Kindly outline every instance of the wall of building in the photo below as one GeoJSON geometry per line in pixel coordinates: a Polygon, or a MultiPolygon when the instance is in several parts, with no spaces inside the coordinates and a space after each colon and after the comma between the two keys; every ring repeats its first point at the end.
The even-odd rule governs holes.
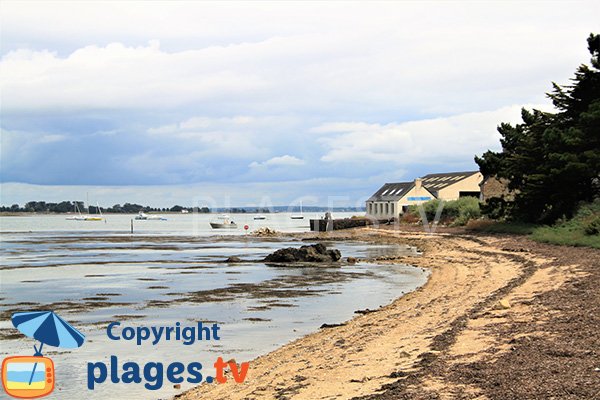
{"type": "Polygon", "coordinates": [[[366,201],[366,210],[367,216],[379,219],[393,218],[397,213],[397,202],[393,201],[385,201],[366,201]]]}
{"type": "Polygon", "coordinates": [[[439,190],[437,194],[438,198],[446,201],[455,200],[459,198],[461,192],[480,192],[480,184],[483,180],[483,176],[480,172],[473,175],[456,183],[445,188],[439,190]]]}
{"type": "Polygon", "coordinates": [[[402,197],[398,200],[391,200],[387,201],[383,200],[379,201],[366,201],[366,212],[368,217],[380,219],[398,218],[403,212],[403,207],[413,205],[417,205],[432,199],[434,198],[433,194],[423,187],[418,188],[414,187],[402,197]]]}
{"type": "Polygon", "coordinates": [[[435,198],[435,196],[422,186],[417,185],[411,189],[407,194],[398,201],[398,216],[403,213],[403,208],[408,206],[421,204],[427,201],[431,200],[435,198]]]}

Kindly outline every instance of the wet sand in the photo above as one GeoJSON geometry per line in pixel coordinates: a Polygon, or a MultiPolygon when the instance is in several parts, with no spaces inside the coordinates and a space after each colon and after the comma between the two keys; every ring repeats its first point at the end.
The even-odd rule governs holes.
{"type": "Polygon", "coordinates": [[[180,395],[179,399],[349,399],[353,398],[386,399],[443,399],[598,398],[600,391],[600,364],[597,328],[600,324],[599,274],[600,252],[589,249],[579,249],[537,244],[521,237],[497,236],[476,236],[454,233],[428,234],[380,229],[360,229],[322,234],[324,236],[416,245],[424,253],[420,256],[411,255],[376,261],[409,264],[429,269],[431,273],[428,284],[374,312],[363,312],[344,324],[327,328],[306,336],[252,361],[246,381],[242,384],[203,385],[180,395]]]}

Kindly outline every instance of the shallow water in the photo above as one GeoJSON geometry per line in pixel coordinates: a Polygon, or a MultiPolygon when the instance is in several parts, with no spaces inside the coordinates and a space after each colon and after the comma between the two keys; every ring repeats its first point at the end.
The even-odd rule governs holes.
{"type": "MultiPolygon", "coordinates": [[[[9,322],[12,312],[51,308],[86,334],[86,343],[76,351],[46,347],[45,355],[55,361],[57,387],[52,397],[68,399],[166,398],[192,385],[185,384],[177,391],[166,379],[161,390],[149,391],[140,384],[102,383],[92,391],[86,389],[87,362],[107,361],[111,355],[117,355],[120,364],[133,360],[142,366],[147,362],[201,362],[210,374],[215,359],[220,356],[227,360],[247,361],[317,329],[324,323],[339,323],[351,318],[356,309],[375,308],[425,283],[428,274],[419,268],[401,265],[382,265],[359,263],[354,265],[297,267],[264,265],[260,260],[276,249],[310,243],[293,240],[258,239],[238,233],[227,237],[209,236],[210,228],[204,233],[185,230],[193,226],[186,216],[179,216],[177,221],[140,221],[148,224],[146,230],[138,229],[133,236],[108,225],[129,221],[109,217],[106,229],[66,229],[63,217],[0,217],[2,229],[1,292],[0,355],[31,355],[34,341],[19,334],[9,322]],[[139,346],[132,342],[110,340],[105,333],[110,321],[119,321],[125,326],[194,326],[199,321],[220,324],[221,341],[200,341],[188,346],[176,341],[163,341],[154,346],[146,342],[139,346]],[[238,264],[223,263],[228,256],[237,256],[246,261],[238,264]],[[14,218],[32,218],[19,226],[14,218]]],[[[325,244],[339,249],[345,257],[367,258],[415,251],[407,247],[396,245],[378,245],[345,241],[325,244]]],[[[280,231],[287,230],[270,220],[268,225],[280,231]]],[[[93,222],[66,221],[80,227],[93,222]]]]}

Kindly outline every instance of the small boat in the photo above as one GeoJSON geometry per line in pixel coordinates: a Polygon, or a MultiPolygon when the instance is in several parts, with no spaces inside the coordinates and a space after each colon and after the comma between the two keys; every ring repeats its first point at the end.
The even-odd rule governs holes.
{"type": "Polygon", "coordinates": [[[100,207],[97,205],[96,209],[98,210],[99,214],[100,215],[93,215],[89,214],[89,205],[88,208],[88,214],[81,214],[81,212],[78,206],[77,202],[75,202],[75,211],[78,215],[67,217],[66,220],[87,221],[101,221],[104,219],[103,218],[100,207]]]}
{"type": "Polygon", "coordinates": [[[300,202],[300,214],[298,215],[291,215],[290,219],[299,220],[305,219],[304,218],[302,210],[302,202],[300,202]]]}
{"type": "Polygon", "coordinates": [[[225,215],[224,215],[217,217],[217,221],[208,222],[213,229],[235,229],[237,228],[237,224],[233,221],[231,220],[229,216],[225,215]]]}
{"type": "Polygon", "coordinates": [[[136,217],[135,215],[135,219],[138,220],[159,220],[166,221],[167,219],[161,216],[157,215],[150,215],[140,211],[136,217]]]}
{"type": "Polygon", "coordinates": [[[257,215],[252,218],[255,220],[265,220],[267,219],[266,216],[262,215],[257,215]]]}
{"type": "Polygon", "coordinates": [[[101,217],[94,216],[90,215],[80,215],[78,216],[73,216],[65,218],[68,220],[85,221],[100,221],[104,219],[101,217]]]}

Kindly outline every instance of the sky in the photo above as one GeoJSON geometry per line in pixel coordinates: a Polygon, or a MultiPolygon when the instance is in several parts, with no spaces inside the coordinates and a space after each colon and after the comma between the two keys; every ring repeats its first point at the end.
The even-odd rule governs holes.
{"type": "Polygon", "coordinates": [[[0,119],[0,204],[7,205],[34,200],[58,201],[90,198],[104,206],[131,201],[158,207],[204,203],[216,206],[286,205],[304,199],[306,205],[359,205],[385,182],[408,181],[427,173],[475,170],[474,155],[499,148],[497,126],[502,122],[519,123],[521,107],[552,110],[545,93],[551,90],[551,81],[566,85],[579,64],[590,62],[585,40],[590,32],[599,32],[600,2],[448,2],[281,2],[117,1],[72,2],[0,1],[0,119]]]}

